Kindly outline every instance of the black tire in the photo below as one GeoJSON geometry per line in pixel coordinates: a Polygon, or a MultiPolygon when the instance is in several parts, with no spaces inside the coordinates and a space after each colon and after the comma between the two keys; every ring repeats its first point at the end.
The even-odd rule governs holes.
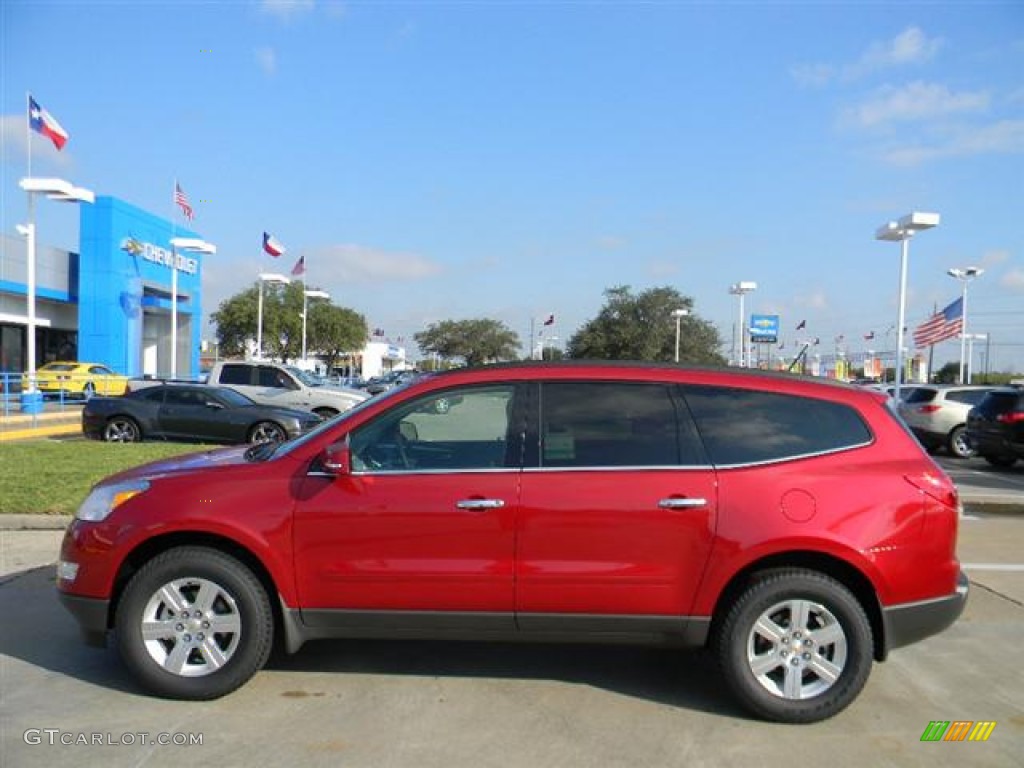
{"type": "Polygon", "coordinates": [[[436,400],[434,404],[434,412],[437,414],[446,414],[450,411],[451,403],[447,397],[441,397],[436,400]]]}
{"type": "Polygon", "coordinates": [[[247,438],[247,442],[257,444],[268,442],[280,443],[286,441],[288,438],[287,434],[283,427],[276,423],[271,421],[262,421],[254,425],[249,431],[247,438]]]}
{"type": "Polygon", "coordinates": [[[971,458],[976,452],[971,443],[968,437],[965,424],[956,427],[950,432],[947,442],[947,448],[951,456],[963,459],[971,458]]]}
{"type": "Polygon", "coordinates": [[[109,442],[132,443],[141,441],[142,435],[140,427],[132,418],[125,416],[116,416],[109,419],[104,428],[102,436],[104,441],[109,442]]]}
{"type": "Polygon", "coordinates": [[[730,689],[745,708],[764,719],[790,723],[809,723],[824,720],[840,712],[856,698],[868,680],[873,658],[872,628],[861,604],[843,585],[821,573],[800,569],[783,569],[764,572],[753,581],[727,609],[712,638],[719,664],[730,689]],[[767,633],[766,626],[776,630],[774,641],[767,633]],[[794,621],[795,611],[804,613],[794,621]]]}
{"type": "Polygon", "coordinates": [[[1016,457],[1002,454],[985,454],[984,457],[986,461],[994,467],[1003,468],[1010,468],[1016,463],[1017,459],[1016,457]]]}
{"type": "Polygon", "coordinates": [[[162,697],[189,700],[207,700],[224,696],[244,684],[266,663],[273,643],[273,617],[268,595],[255,575],[238,560],[215,549],[185,546],[169,550],[150,560],[132,577],[118,605],[114,622],[120,655],[142,685],[162,697]],[[143,621],[153,628],[149,642],[143,638],[143,621]],[[167,597],[168,593],[180,602],[175,608],[167,597]]]}
{"type": "Polygon", "coordinates": [[[312,412],[321,417],[322,419],[327,420],[332,418],[337,415],[338,415],[339,411],[335,409],[327,407],[314,408],[312,412]]]}

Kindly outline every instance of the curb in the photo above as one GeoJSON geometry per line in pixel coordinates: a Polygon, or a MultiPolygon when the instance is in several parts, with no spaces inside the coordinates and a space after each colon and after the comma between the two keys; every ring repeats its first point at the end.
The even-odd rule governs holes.
{"type": "Polygon", "coordinates": [[[0,515],[0,531],[65,530],[72,520],[72,516],[63,515],[30,514],[19,513],[0,515]]]}

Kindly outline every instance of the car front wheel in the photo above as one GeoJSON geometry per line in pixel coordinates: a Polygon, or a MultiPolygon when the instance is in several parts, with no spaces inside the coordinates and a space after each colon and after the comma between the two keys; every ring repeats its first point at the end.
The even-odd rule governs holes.
{"type": "Polygon", "coordinates": [[[793,723],[817,722],[837,714],[855,699],[867,681],[872,663],[873,646],[871,626],[860,603],[843,585],[819,572],[797,569],[767,571],[754,580],[731,605],[713,637],[719,662],[729,687],[744,707],[764,719],[793,723]]]}
{"type": "Polygon", "coordinates": [[[273,618],[268,596],[260,582],[244,564],[220,551],[203,547],[178,547],[154,557],[132,577],[117,608],[115,622],[119,650],[128,667],[145,687],[160,695],[175,699],[206,700],[226,695],[246,682],[264,665],[270,653],[273,634],[273,618]]]}

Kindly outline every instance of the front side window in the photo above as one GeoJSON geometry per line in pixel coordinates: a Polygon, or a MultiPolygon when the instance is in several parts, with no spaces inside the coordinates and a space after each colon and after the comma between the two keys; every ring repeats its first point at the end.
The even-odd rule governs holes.
{"type": "Polygon", "coordinates": [[[265,366],[260,366],[258,370],[258,385],[262,387],[285,389],[294,390],[299,388],[293,379],[284,371],[273,367],[265,366]]]}
{"type": "Polygon", "coordinates": [[[354,431],[350,438],[353,471],[450,471],[496,469],[519,466],[518,438],[511,437],[509,428],[515,387],[503,385],[450,390],[431,394],[397,406],[354,431]]]}
{"type": "Polygon", "coordinates": [[[679,403],[673,396],[673,388],[662,384],[619,382],[544,382],[540,388],[540,466],[548,468],[619,467],[659,467],[697,464],[699,451],[692,440],[684,440],[680,430],[679,403]]]}
{"type": "Polygon", "coordinates": [[[778,393],[707,386],[686,386],[683,391],[711,460],[717,466],[742,465],[789,459],[866,445],[871,441],[872,435],[857,412],[849,406],[829,401],[778,393]]]}

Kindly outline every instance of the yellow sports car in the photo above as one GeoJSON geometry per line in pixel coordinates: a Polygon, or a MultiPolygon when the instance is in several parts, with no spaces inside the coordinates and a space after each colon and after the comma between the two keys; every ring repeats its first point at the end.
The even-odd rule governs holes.
{"type": "MultiPolygon", "coordinates": [[[[36,370],[36,384],[39,391],[45,394],[79,395],[87,398],[93,395],[123,395],[129,377],[119,375],[104,365],[84,362],[55,361],[46,364],[36,370]]],[[[28,377],[26,373],[22,378],[23,391],[28,388],[28,377]]]]}

